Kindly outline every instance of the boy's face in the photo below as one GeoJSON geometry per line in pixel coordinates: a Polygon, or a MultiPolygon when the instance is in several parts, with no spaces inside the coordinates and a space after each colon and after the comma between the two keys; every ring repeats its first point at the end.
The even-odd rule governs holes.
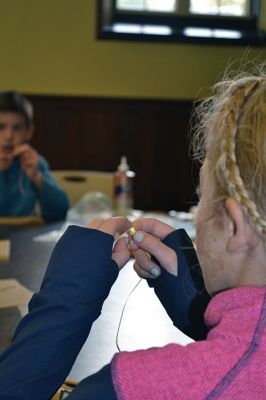
{"type": "Polygon", "coordinates": [[[13,158],[13,153],[16,146],[18,146],[31,139],[33,132],[33,128],[28,126],[24,116],[18,113],[14,112],[10,112],[0,111],[0,171],[8,169],[12,162],[13,158]]]}

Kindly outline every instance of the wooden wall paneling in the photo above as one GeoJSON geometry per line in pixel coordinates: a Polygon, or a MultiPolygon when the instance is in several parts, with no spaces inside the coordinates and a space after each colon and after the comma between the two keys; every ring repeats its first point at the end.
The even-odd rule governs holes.
{"type": "Polygon", "coordinates": [[[155,186],[153,190],[156,195],[156,204],[162,205],[162,208],[173,209],[181,209],[190,207],[191,199],[194,190],[192,162],[189,158],[189,121],[191,112],[191,108],[186,104],[178,104],[165,104],[164,110],[160,114],[160,118],[158,125],[156,140],[156,159],[161,161],[157,172],[159,181],[161,182],[161,190],[156,190],[155,186]]]}
{"type": "Polygon", "coordinates": [[[135,207],[146,210],[164,210],[177,209],[184,210],[188,209],[195,198],[195,180],[198,170],[188,156],[189,143],[188,139],[189,123],[192,101],[172,101],[100,98],[90,98],[59,96],[35,96],[27,96],[34,104],[36,133],[33,139],[33,144],[37,149],[49,162],[52,169],[83,169],[109,171],[115,171],[122,155],[126,155],[131,168],[136,172],[135,189],[135,207]]]}

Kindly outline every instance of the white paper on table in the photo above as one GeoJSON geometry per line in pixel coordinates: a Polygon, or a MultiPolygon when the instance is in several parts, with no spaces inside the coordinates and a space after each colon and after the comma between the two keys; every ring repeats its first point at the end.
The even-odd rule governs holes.
{"type": "Polygon", "coordinates": [[[4,308],[15,307],[27,304],[31,298],[33,293],[29,290],[23,286],[15,279],[1,279],[0,282],[0,308],[4,308]]]}

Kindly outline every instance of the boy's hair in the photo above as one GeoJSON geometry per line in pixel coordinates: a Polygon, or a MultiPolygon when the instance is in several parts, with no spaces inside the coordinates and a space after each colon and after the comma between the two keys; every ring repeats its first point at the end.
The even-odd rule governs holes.
{"type": "Polygon", "coordinates": [[[6,91],[4,92],[0,92],[0,112],[13,112],[18,113],[24,116],[25,120],[27,126],[30,127],[33,125],[33,107],[32,105],[26,98],[19,94],[14,91],[6,91]]]}
{"type": "Polygon", "coordinates": [[[254,228],[262,235],[266,235],[266,109],[266,76],[264,72],[254,75],[239,76],[232,79],[225,80],[214,87],[215,95],[201,103],[197,112],[198,120],[196,139],[194,140],[196,156],[203,156],[208,155],[208,168],[214,179],[216,197],[215,200],[222,205],[226,198],[230,196],[236,199],[249,219],[254,228]]]}

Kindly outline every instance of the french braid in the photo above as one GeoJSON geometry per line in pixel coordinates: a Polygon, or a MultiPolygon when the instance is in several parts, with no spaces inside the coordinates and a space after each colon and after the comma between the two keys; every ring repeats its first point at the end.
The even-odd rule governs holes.
{"type": "Polygon", "coordinates": [[[243,112],[243,108],[253,94],[255,92],[262,81],[262,78],[252,78],[245,82],[239,82],[232,85],[229,89],[229,94],[221,108],[221,112],[223,115],[222,129],[221,154],[218,167],[226,182],[229,195],[236,199],[242,207],[256,230],[261,234],[266,234],[266,221],[260,214],[255,203],[251,198],[250,194],[246,188],[240,172],[236,157],[236,138],[238,131],[239,123],[243,112]]]}

